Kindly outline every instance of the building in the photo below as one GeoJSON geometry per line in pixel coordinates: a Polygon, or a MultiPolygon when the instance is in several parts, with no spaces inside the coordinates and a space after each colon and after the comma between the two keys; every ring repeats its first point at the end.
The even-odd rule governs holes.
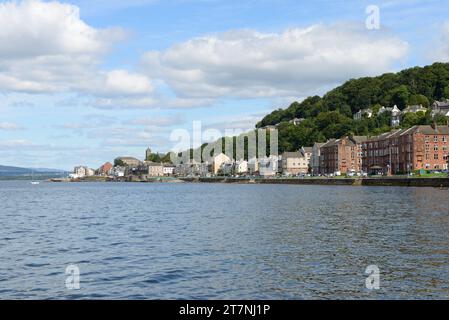
{"type": "Polygon", "coordinates": [[[308,167],[310,168],[310,164],[312,156],[313,151],[313,147],[302,147],[301,150],[307,162],[308,167]]]}
{"type": "Polygon", "coordinates": [[[325,144],[323,143],[315,143],[313,147],[312,148],[312,153],[311,157],[310,162],[311,171],[312,175],[319,175],[320,173],[320,158],[321,152],[320,154],[321,147],[325,144]]]}
{"type": "Polygon", "coordinates": [[[78,166],[74,168],[73,172],[73,176],[77,178],[82,178],[86,176],[88,176],[89,170],[89,168],[85,166],[78,166]]]}
{"type": "Polygon", "coordinates": [[[303,118],[295,118],[291,120],[288,122],[294,125],[294,126],[298,126],[304,121],[306,120],[303,118]]]}
{"type": "Polygon", "coordinates": [[[402,113],[400,109],[399,109],[396,104],[391,111],[391,127],[396,127],[400,126],[401,121],[401,117],[402,113]]]}
{"type": "Polygon", "coordinates": [[[240,160],[235,163],[235,173],[238,174],[244,174],[248,173],[248,161],[242,160],[240,160]]]}
{"type": "Polygon", "coordinates": [[[396,130],[377,136],[368,138],[362,145],[362,166],[363,172],[370,174],[374,174],[391,175],[391,160],[392,149],[391,138],[404,130],[396,130]]]}
{"type": "Polygon", "coordinates": [[[282,160],[281,164],[282,168],[282,173],[290,175],[307,174],[309,172],[309,168],[310,160],[312,153],[312,148],[303,148],[297,152],[286,152],[282,154],[282,160]]]}
{"type": "Polygon", "coordinates": [[[269,156],[271,157],[267,157],[260,159],[259,160],[259,174],[264,177],[270,177],[274,176],[278,173],[279,163],[280,158],[276,156],[269,156]]]}
{"type": "Polygon", "coordinates": [[[421,105],[410,105],[412,106],[408,106],[403,110],[402,111],[402,115],[404,115],[408,113],[416,113],[421,112],[426,113],[427,111],[428,110],[421,105]]]}
{"type": "Polygon", "coordinates": [[[379,110],[377,115],[380,115],[384,113],[385,112],[392,112],[393,108],[382,106],[379,110]]]}
{"type": "Polygon", "coordinates": [[[148,175],[151,177],[161,177],[165,175],[164,170],[164,165],[161,163],[150,163],[148,166],[148,175]]]}
{"type": "Polygon", "coordinates": [[[226,162],[221,165],[219,172],[224,175],[233,175],[234,173],[234,163],[232,162],[226,162]]]}
{"type": "Polygon", "coordinates": [[[132,167],[137,167],[141,165],[142,163],[141,161],[135,158],[131,157],[117,157],[114,162],[116,163],[119,161],[121,161],[125,166],[132,167]]]}
{"type": "Polygon", "coordinates": [[[197,162],[194,160],[189,160],[188,162],[177,165],[174,171],[176,175],[183,176],[206,176],[210,174],[211,168],[211,164],[210,166],[208,162],[201,163],[197,162]]]}
{"type": "Polygon", "coordinates": [[[372,109],[369,108],[367,109],[360,110],[353,116],[354,120],[361,120],[364,116],[368,118],[371,118],[373,116],[373,112],[372,109]]]}
{"type": "Polygon", "coordinates": [[[415,126],[408,129],[398,130],[392,133],[374,137],[365,142],[363,147],[364,159],[364,167],[371,173],[394,174],[403,174],[418,170],[448,170],[448,165],[447,160],[448,152],[449,126],[433,126],[415,126]]]}
{"type": "Polygon", "coordinates": [[[213,158],[212,167],[212,173],[216,175],[219,171],[221,168],[223,164],[232,162],[231,158],[230,158],[223,153],[221,153],[219,154],[213,158]]]}
{"type": "Polygon", "coordinates": [[[146,150],[145,156],[145,160],[149,160],[151,158],[152,152],[151,148],[148,147],[146,150]]]}
{"type": "Polygon", "coordinates": [[[118,178],[123,177],[127,174],[129,168],[120,166],[116,166],[111,169],[110,174],[114,177],[118,178]]]}
{"type": "Polygon", "coordinates": [[[363,151],[362,146],[363,142],[367,140],[367,137],[361,136],[355,136],[351,137],[346,137],[339,139],[333,139],[321,146],[320,153],[320,158],[322,161],[320,168],[321,174],[329,174],[340,175],[352,173],[358,173],[362,172],[362,153],[363,151]]]}
{"type": "Polygon", "coordinates": [[[449,116],[449,100],[448,100],[440,102],[441,101],[435,101],[433,105],[432,106],[432,116],[439,115],[449,116]]]}
{"type": "Polygon", "coordinates": [[[109,175],[113,166],[111,163],[107,162],[101,166],[98,170],[99,174],[102,175],[109,175]]]}
{"type": "Polygon", "coordinates": [[[250,175],[254,175],[259,173],[259,162],[257,158],[251,158],[253,159],[249,159],[248,164],[248,172],[250,175]]]}

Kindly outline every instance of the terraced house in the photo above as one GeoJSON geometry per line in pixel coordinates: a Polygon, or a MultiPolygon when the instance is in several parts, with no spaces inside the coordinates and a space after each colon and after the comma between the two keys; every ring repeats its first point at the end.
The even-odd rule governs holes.
{"type": "Polygon", "coordinates": [[[408,129],[399,130],[368,139],[363,145],[363,171],[370,173],[380,173],[389,175],[409,173],[416,170],[431,170],[435,171],[448,169],[447,159],[448,153],[449,126],[424,125],[426,126],[415,126],[408,129]]]}
{"type": "Polygon", "coordinates": [[[332,139],[320,147],[320,154],[321,165],[320,170],[321,174],[333,174],[340,175],[351,173],[357,173],[362,171],[362,143],[368,139],[364,136],[353,136],[351,137],[346,137],[339,139],[332,139]]]}

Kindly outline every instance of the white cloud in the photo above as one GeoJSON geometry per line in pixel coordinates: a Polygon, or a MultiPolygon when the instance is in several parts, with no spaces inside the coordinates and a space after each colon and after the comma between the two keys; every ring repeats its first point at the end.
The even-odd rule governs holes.
{"type": "Polygon", "coordinates": [[[145,95],[147,96],[127,97],[107,97],[99,98],[93,103],[93,107],[101,109],[148,109],[152,108],[165,109],[188,109],[205,107],[213,103],[216,100],[208,98],[190,98],[168,97],[160,97],[145,95]]]}
{"type": "Polygon", "coordinates": [[[439,36],[433,49],[431,54],[431,58],[439,62],[449,62],[449,21],[446,22],[442,24],[439,36]]]}
{"type": "Polygon", "coordinates": [[[31,142],[32,141],[21,139],[16,139],[14,140],[0,140],[0,150],[7,149],[20,148],[27,147],[31,147],[35,145],[31,142]]]}
{"type": "Polygon", "coordinates": [[[0,122],[0,130],[18,130],[22,129],[22,127],[14,123],[4,122],[0,122]]]}
{"type": "Polygon", "coordinates": [[[159,116],[161,115],[150,117],[144,117],[132,120],[132,121],[128,122],[133,125],[137,125],[151,127],[167,127],[184,124],[185,120],[184,116],[180,114],[175,114],[177,115],[165,116],[159,116]]]}
{"type": "Polygon", "coordinates": [[[148,78],[142,75],[138,74],[132,74],[125,70],[115,70],[107,73],[106,78],[105,84],[107,92],[114,92],[117,94],[138,94],[146,94],[151,93],[153,89],[151,83],[148,78]]]}
{"type": "Polygon", "coordinates": [[[0,4],[0,68],[0,91],[13,92],[47,93],[62,92],[81,92],[87,94],[105,97],[122,95],[127,96],[150,94],[152,90],[151,81],[144,75],[123,70],[101,71],[100,64],[102,59],[115,42],[124,38],[125,32],[119,28],[98,29],[90,26],[81,19],[78,7],[57,2],[45,2],[38,0],[29,0],[17,2],[8,2],[0,4]]]}
{"type": "Polygon", "coordinates": [[[143,56],[143,64],[149,76],[162,79],[183,97],[266,97],[296,95],[304,96],[316,93],[321,89],[337,84],[352,77],[373,75],[391,70],[394,64],[404,58],[408,51],[408,43],[394,37],[371,32],[364,28],[349,24],[327,25],[316,25],[306,28],[290,29],[282,33],[262,33],[250,30],[239,30],[197,38],[173,46],[162,52],[150,51],[143,56]]]}

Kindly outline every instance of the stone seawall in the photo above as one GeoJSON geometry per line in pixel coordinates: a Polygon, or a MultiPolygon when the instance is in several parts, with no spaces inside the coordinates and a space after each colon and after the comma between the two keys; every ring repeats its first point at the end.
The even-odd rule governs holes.
{"type": "Polygon", "coordinates": [[[307,185],[325,185],[348,186],[391,186],[414,187],[438,187],[449,188],[449,178],[376,178],[354,179],[293,179],[251,179],[229,178],[182,178],[180,179],[186,182],[199,183],[226,183],[249,184],[284,184],[307,185]]]}

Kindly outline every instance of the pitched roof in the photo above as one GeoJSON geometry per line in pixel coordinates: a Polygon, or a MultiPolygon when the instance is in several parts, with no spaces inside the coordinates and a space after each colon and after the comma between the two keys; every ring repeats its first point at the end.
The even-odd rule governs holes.
{"type": "Polygon", "coordinates": [[[322,148],[330,147],[336,145],[338,143],[339,139],[330,139],[330,140],[323,144],[321,147],[322,148]]]}
{"type": "Polygon", "coordinates": [[[360,144],[367,140],[369,138],[366,136],[352,136],[351,138],[355,143],[360,144]]]}
{"type": "Polygon", "coordinates": [[[312,153],[313,151],[313,147],[303,147],[304,151],[307,153],[312,153]]]}
{"type": "Polygon", "coordinates": [[[298,151],[299,152],[285,152],[282,154],[282,158],[299,158],[303,157],[303,154],[302,153],[298,151]]]}

